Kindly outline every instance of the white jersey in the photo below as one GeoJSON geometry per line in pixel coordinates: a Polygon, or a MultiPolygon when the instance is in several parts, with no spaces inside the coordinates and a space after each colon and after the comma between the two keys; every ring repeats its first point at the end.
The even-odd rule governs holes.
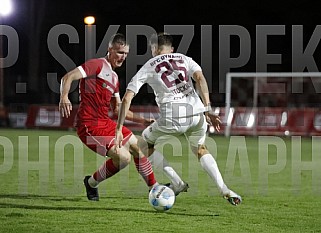
{"type": "Polygon", "coordinates": [[[142,86],[146,83],[151,86],[154,91],[156,103],[157,103],[160,109],[161,116],[165,117],[182,117],[195,115],[206,110],[199,96],[196,92],[193,85],[192,78],[193,73],[197,71],[201,71],[201,67],[191,58],[185,55],[178,53],[171,53],[169,54],[162,54],[150,59],[143,66],[132,79],[126,88],[137,94],[142,86]]]}

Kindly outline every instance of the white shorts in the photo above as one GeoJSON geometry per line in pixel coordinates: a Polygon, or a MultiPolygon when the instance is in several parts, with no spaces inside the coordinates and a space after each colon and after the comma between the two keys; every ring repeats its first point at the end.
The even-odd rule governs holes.
{"type": "Polygon", "coordinates": [[[169,139],[174,136],[178,136],[184,134],[192,147],[197,147],[200,145],[204,144],[206,138],[207,124],[204,114],[200,112],[200,114],[184,118],[160,118],[149,126],[143,131],[142,136],[147,143],[156,145],[156,144],[164,142],[168,142],[169,139]]]}

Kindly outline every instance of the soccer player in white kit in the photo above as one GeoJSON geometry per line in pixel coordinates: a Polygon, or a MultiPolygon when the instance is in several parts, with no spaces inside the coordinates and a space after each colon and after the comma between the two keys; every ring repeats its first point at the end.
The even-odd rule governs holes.
{"type": "MultiPolygon", "coordinates": [[[[214,116],[212,119],[207,115],[211,108],[207,83],[201,68],[192,58],[180,53],[173,53],[173,39],[171,35],[164,33],[160,33],[151,37],[150,44],[153,58],[146,62],[143,67],[139,70],[129,83],[125,94],[123,97],[116,129],[116,145],[122,146],[123,135],[121,130],[132,99],[139,91],[143,84],[147,83],[154,90],[155,98],[160,110],[160,117],[143,131],[142,135],[148,146],[150,155],[155,157],[163,155],[153,149],[155,145],[163,140],[169,139],[169,136],[174,136],[184,134],[189,141],[192,151],[198,158],[201,165],[218,187],[221,195],[233,205],[239,205],[242,200],[240,196],[228,188],[224,182],[215,160],[205,146],[206,133],[208,124],[213,125],[216,130],[219,131],[221,122],[218,116],[214,116]],[[195,89],[192,81],[192,77],[195,82],[195,89]]],[[[184,181],[172,179],[173,187],[175,192],[175,185],[179,185],[184,181]]],[[[171,178],[171,173],[167,175],[171,178]]],[[[174,178],[180,179],[178,176],[174,178]]]]}

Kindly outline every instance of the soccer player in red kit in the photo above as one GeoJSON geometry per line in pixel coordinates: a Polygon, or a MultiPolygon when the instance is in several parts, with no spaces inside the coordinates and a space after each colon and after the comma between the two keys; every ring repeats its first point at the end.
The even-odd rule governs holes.
{"type": "MultiPolygon", "coordinates": [[[[104,180],[114,175],[129,164],[132,155],[134,159],[135,165],[138,171],[150,188],[157,184],[151,165],[147,158],[143,155],[137,145],[137,139],[128,128],[123,127],[124,140],[122,141],[123,147],[116,151],[114,142],[116,123],[108,117],[110,106],[116,115],[118,111],[118,106],[121,102],[119,94],[119,83],[118,76],[114,70],[122,65],[130,51],[124,35],[118,33],[111,37],[108,47],[108,52],[106,57],[89,60],[66,74],[62,77],[61,84],[59,110],[63,117],[69,117],[72,109],[72,105],[68,97],[72,81],[79,80],[79,96],[80,102],[78,111],[76,117],[76,125],[77,133],[82,142],[92,150],[103,156],[109,157],[99,169],[90,176],[85,176],[84,181],[88,199],[94,201],[99,201],[98,184],[104,180]]],[[[126,117],[130,120],[147,125],[151,123],[152,119],[146,119],[129,112],[126,117]]]]}

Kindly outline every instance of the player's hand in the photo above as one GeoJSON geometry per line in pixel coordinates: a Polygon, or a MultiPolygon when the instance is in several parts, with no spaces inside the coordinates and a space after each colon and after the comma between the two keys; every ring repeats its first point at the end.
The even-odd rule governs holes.
{"type": "Polygon", "coordinates": [[[121,130],[116,130],[115,137],[115,151],[117,155],[119,151],[117,150],[122,147],[123,135],[121,130]]]}
{"type": "Polygon", "coordinates": [[[219,132],[220,130],[221,121],[219,116],[218,115],[210,114],[206,114],[206,120],[208,124],[213,126],[215,130],[215,131],[219,132]]]}
{"type": "Polygon", "coordinates": [[[72,110],[72,105],[69,99],[67,98],[63,99],[61,99],[59,103],[59,111],[62,117],[66,117],[67,118],[69,117],[72,110]]]}

